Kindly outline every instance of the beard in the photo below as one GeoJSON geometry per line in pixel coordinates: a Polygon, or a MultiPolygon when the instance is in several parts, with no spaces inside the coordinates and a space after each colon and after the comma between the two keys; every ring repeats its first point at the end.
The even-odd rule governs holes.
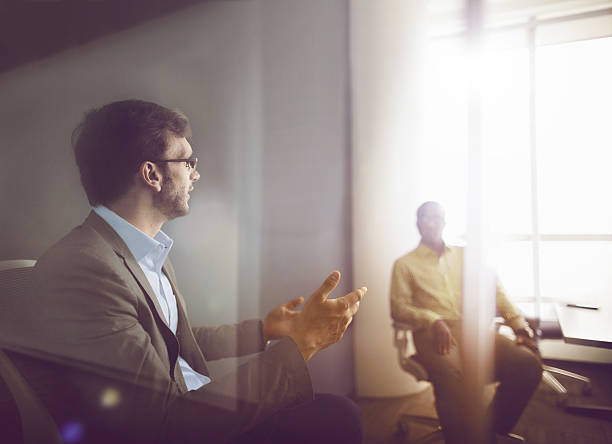
{"type": "Polygon", "coordinates": [[[165,176],[164,185],[159,193],[154,195],[154,201],[155,207],[169,220],[189,214],[189,206],[187,202],[188,198],[188,192],[177,185],[170,176],[165,176]]]}

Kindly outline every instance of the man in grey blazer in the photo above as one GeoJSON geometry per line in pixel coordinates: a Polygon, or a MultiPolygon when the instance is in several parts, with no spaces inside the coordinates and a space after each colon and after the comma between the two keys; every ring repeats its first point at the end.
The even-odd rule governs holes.
{"type": "MultiPolygon", "coordinates": [[[[191,327],[168,254],[173,242],[161,229],[164,222],[189,213],[189,194],[199,177],[190,142],[190,123],[183,114],[149,102],[130,100],[110,104],[88,112],[73,134],[73,147],[83,186],[93,210],[84,222],[48,250],[36,264],[31,294],[24,300],[22,344],[71,361],[123,375],[123,379],[151,390],[144,404],[133,407],[156,415],[147,422],[155,437],[165,442],[358,442],[362,439],[359,412],[349,400],[331,395],[315,397],[305,362],[320,350],[341,339],[366,291],[363,287],[336,299],[326,299],[339,282],[340,273],[334,270],[306,301],[301,297],[275,308],[263,319],[216,327],[191,327]],[[260,353],[230,374],[219,378],[210,374],[206,361],[254,353],[260,353]],[[267,346],[269,340],[279,341],[267,346]]],[[[130,422],[142,412],[127,412],[116,421],[130,422]]],[[[106,408],[122,395],[105,391],[106,408]]]]}

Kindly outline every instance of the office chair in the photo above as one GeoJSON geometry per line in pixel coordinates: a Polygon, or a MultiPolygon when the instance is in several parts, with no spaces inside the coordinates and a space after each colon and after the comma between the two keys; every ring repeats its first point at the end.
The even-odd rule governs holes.
{"type": "MultiPolygon", "coordinates": [[[[48,411],[4,351],[0,348],[0,397],[3,410],[8,406],[16,406],[21,425],[21,435],[18,430],[8,430],[8,436],[9,442],[29,444],[47,443],[52,444],[64,444],[58,428],[48,411]]],[[[29,281],[30,272],[35,264],[34,260],[9,260],[0,262],[0,313],[4,313],[10,316],[11,310],[11,302],[22,297],[27,288],[29,281]]],[[[2,411],[0,414],[5,418],[15,418],[15,411],[2,411]]],[[[4,434],[2,438],[7,438],[4,434]]]]}
{"type": "MultiPolygon", "coordinates": [[[[587,395],[592,395],[592,386],[589,378],[563,369],[547,365],[543,365],[543,371],[542,378],[545,384],[550,387],[559,395],[557,399],[557,404],[562,407],[566,407],[568,399],[568,394],[567,390],[556,377],[555,375],[560,375],[569,379],[581,382],[582,390],[582,394],[587,395]]],[[[558,320],[544,321],[538,318],[525,317],[528,323],[536,335],[536,340],[543,339],[561,339],[563,338],[560,326],[558,320]]]]}
{"type": "MultiPolygon", "coordinates": [[[[399,364],[403,370],[413,375],[417,381],[429,381],[428,373],[418,360],[418,355],[410,353],[409,342],[411,340],[413,327],[410,323],[394,321],[392,325],[394,329],[394,345],[397,350],[399,364]]],[[[436,429],[416,440],[410,441],[410,444],[424,444],[444,440],[443,434],[438,419],[419,415],[407,414],[405,413],[400,415],[399,422],[399,431],[404,434],[408,433],[410,429],[410,423],[418,423],[431,426],[436,429]]]]}
{"type": "MultiPolygon", "coordinates": [[[[592,395],[592,386],[589,378],[563,369],[548,365],[542,364],[542,380],[544,384],[558,394],[557,401],[557,405],[561,407],[566,407],[568,399],[568,391],[558,379],[555,375],[559,375],[581,383],[581,390],[583,395],[592,395]]],[[[537,317],[528,316],[523,313],[523,316],[533,331],[535,336],[536,344],[541,339],[563,339],[562,332],[558,320],[548,320],[544,321],[537,317]]],[[[502,326],[507,326],[503,318],[497,316],[494,321],[499,332],[502,326]]]]}
{"type": "MultiPolygon", "coordinates": [[[[394,345],[398,353],[398,360],[403,370],[412,374],[419,381],[429,381],[428,372],[418,360],[418,354],[410,354],[409,342],[412,336],[413,325],[411,323],[394,321],[392,325],[394,329],[394,345]]],[[[406,442],[410,444],[422,444],[435,442],[444,440],[443,432],[438,419],[419,415],[407,414],[401,414],[399,420],[399,431],[402,433],[408,433],[410,429],[410,423],[418,423],[428,425],[435,427],[433,431],[415,440],[406,442]]],[[[524,437],[510,433],[504,436],[508,442],[524,443],[524,437]]]]}

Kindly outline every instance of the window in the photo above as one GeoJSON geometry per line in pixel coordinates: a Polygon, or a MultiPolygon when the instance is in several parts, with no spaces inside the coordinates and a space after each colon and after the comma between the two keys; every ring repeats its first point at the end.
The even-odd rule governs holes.
{"type": "MultiPolygon", "coordinates": [[[[493,28],[486,33],[481,76],[484,187],[483,202],[495,234],[496,268],[513,301],[542,302],[557,300],[602,304],[612,296],[612,205],[608,196],[612,191],[612,83],[612,9],[550,19],[530,18],[522,23],[493,28]]],[[[425,127],[426,169],[440,172],[426,179],[425,186],[446,205],[448,214],[447,237],[450,242],[466,233],[467,161],[467,100],[466,69],[462,33],[452,37],[434,38],[426,51],[425,90],[425,127]]]]}

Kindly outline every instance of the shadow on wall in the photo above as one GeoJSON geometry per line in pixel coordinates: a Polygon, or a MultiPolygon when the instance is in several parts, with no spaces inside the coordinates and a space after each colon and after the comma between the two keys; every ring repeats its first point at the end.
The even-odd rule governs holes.
{"type": "Polygon", "coordinates": [[[7,71],[25,63],[49,56],[55,53],[131,27],[152,19],[177,11],[191,5],[206,0],[175,0],[171,2],[154,2],[146,0],[106,0],[94,2],[61,2],[33,1],[25,2],[17,1],[4,3],[0,17],[0,72],[7,71]]]}

